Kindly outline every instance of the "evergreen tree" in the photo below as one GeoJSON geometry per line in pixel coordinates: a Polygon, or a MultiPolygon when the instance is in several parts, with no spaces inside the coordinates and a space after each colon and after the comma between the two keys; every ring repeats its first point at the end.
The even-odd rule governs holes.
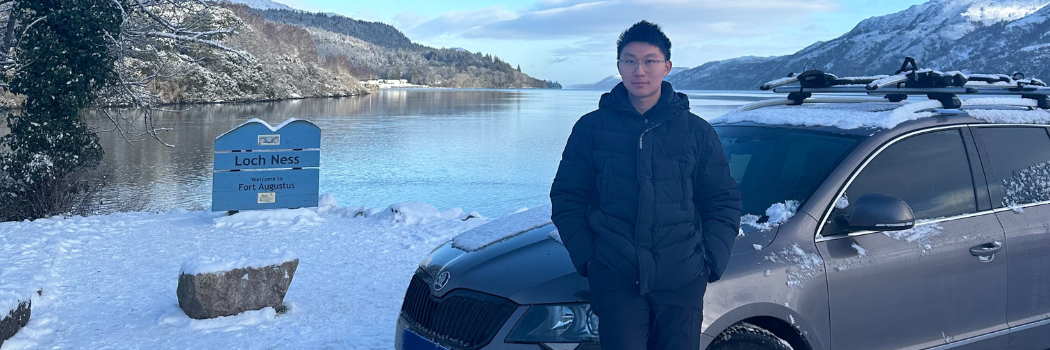
{"type": "Polygon", "coordinates": [[[20,115],[8,114],[6,123],[11,132],[0,139],[0,197],[7,209],[6,219],[34,219],[68,212],[71,208],[56,207],[56,199],[86,190],[81,184],[68,185],[69,177],[76,172],[96,167],[104,155],[97,136],[80,120],[79,113],[97,98],[97,92],[118,80],[113,68],[115,60],[107,48],[106,36],[119,36],[123,19],[120,0],[32,0],[14,2],[12,11],[17,11],[19,19],[18,33],[25,33],[15,50],[15,56],[25,64],[16,71],[10,82],[11,91],[25,96],[20,115]]]}

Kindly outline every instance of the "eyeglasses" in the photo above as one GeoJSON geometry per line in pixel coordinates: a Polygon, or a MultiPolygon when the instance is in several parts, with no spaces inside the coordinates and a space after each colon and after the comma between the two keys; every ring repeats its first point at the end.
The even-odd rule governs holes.
{"type": "Polygon", "coordinates": [[[625,71],[635,71],[639,65],[642,67],[644,71],[649,72],[653,71],[658,65],[669,61],[667,60],[640,60],[642,61],[626,59],[628,60],[617,60],[619,69],[625,71]]]}

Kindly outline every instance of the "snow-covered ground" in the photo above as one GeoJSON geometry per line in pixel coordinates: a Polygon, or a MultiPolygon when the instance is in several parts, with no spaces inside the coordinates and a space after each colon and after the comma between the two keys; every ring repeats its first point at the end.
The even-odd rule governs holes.
{"type": "Polygon", "coordinates": [[[4,343],[1,350],[38,349],[392,349],[395,324],[405,290],[418,263],[436,246],[467,230],[491,221],[456,208],[442,212],[425,203],[401,203],[382,209],[337,206],[334,198],[323,195],[319,208],[243,212],[229,217],[221,213],[176,210],[164,213],[119,213],[101,216],[58,218],[0,223],[0,292],[32,298],[32,317],[28,325],[4,343]],[[290,309],[280,316],[271,308],[210,320],[191,320],[179,308],[176,295],[177,278],[183,263],[202,260],[249,261],[279,257],[293,254],[301,260],[284,302],[290,309]]]}

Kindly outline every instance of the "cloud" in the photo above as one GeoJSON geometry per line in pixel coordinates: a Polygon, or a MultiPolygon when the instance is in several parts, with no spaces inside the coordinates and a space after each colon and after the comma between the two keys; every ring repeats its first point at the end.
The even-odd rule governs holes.
{"type": "Polygon", "coordinates": [[[777,26],[801,23],[807,21],[811,12],[827,12],[837,9],[837,3],[832,0],[788,0],[768,1],[764,0],[704,1],[670,0],[620,0],[616,1],[545,1],[500,20],[495,20],[463,31],[461,35],[468,38],[483,38],[533,40],[567,39],[612,34],[616,35],[638,20],[645,19],[661,25],[672,38],[737,37],[748,37],[764,35],[777,30],[777,26]]]}
{"type": "Polygon", "coordinates": [[[609,36],[596,40],[582,40],[560,45],[552,48],[549,53],[554,56],[586,57],[587,58],[600,60],[604,58],[612,62],[616,57],[615,51],[616,43],[615,44],[616,36],[609,36]]]}
{"type": "Polygon", "coordinates": [[[454,11],[428,17],[405,14],[398,17],[399,26],[410,38],[426,43],[452,43],[465,47],[463,43],[488,42],[513,42],[519,47],[529,47],[532,52],[519,57],[536,57],[523,62],[522,67],[537,67],[535,73],[549,75],[606,75],[606,68],[614,70],[616,40],[622,31],[642,19],[659,24],[673,42],[672,54],[676,66],[696,66],[706,62],[748,55],[764,56],[789,54],[813,43],[814,34],[822,38],[832,38],[827,29],[812,25],[819,16],[841,12],[840,0],[539,0],[533,4],[511,10],[501,6],[468,11],[454,11]],[[576,66],[570,70],[563,69],[569,66],[576,66]]]}
{"type": "Polygon", "coordinates": [[[400,26],[404,26],[404,30],[413,38],[430,38],[442,36],[455,36],[495,22],[512,20],[518,17],[517,13],[507,10],[503,5],[475,10],[465,11],[450,11],[428,20],[419,15],[411,13],[400,13],[394,17],[400,26]]]}
{"type": "Polygon", "coordinates": [[[645,19],[661,25],[672,39],[689,40],[710,37],[732,37],[739,38],[765,35],[778,30],[778,26],[805,23],[813,12],[827,12],[839,10],[836,0],[730,0],[547,0],[517,11],[511,11],[502,6],[466,11],[450,11],[424,21],[419,15],[399,14],[395,19],[414,37],[427,38],[445,35],[476,39],[481,38],[525,40],[554,40],[592,38],[596,36],[616,35],[637,21],[645,19]]]}

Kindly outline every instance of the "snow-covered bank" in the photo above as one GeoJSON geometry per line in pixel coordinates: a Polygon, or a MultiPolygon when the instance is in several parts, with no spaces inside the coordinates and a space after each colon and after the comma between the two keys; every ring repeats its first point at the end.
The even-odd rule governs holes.
{"type": "Polygon", "coordinates": [[[229,217],[219,213],[176,210],[165,213],[122,213],[100,216],[43,219],[38,221],[0,223],[0,291],[33,298],[33,315],[28,325],[3,344],[2,350],[25,349],[181,349],[190,348],[213,349],[390,349],[393,345],[395,323],[406,287],[415,267],[434,247],[465,231],[490,221],[457,208],[441,212],[426,203],[399,203],[384,209],[337,206],[333,198],[323,195],[320,208],[243,212],[229,217]],[[285,300],[289,311],[280,315],[270,308],[212,320],[191,320],[178,307],[176,292],[178,274],[184,262],[213,257],[228,259],[271,257],[291,250],[301,261],[285,300]]]}

